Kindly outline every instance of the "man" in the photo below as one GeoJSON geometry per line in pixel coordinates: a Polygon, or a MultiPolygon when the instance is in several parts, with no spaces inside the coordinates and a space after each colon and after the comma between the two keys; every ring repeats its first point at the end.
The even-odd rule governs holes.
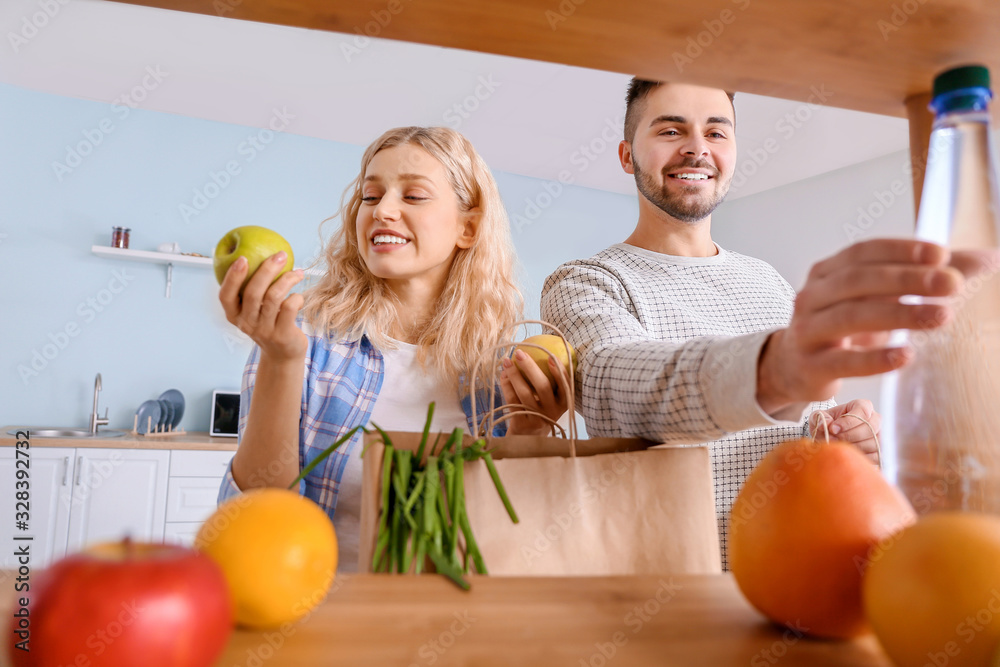
{"type": "Polygon", "coordinates": [[[814,408],[827,414],[831,436],[855,443],[865,454],[874,455],[879,419],[868,400],[859,400],[836,406],[810,404],[833,398],[842,378],[883,373],[905,364],[913,351],[886,347],[891,329],[938,327],[952,315],[945,305],[901,305],[900,295],[952,295],[960,288],[961,275],[946,266],[947,250],[915,241],[881,239],[857,244],[813,266],[803,290],[797,295],[768,263],[721,249],[711,238],[711,214],[728,192],[736,161],[734,97],[722,90],[633,79],[628,90],[624,140],[618,146],[622,169],[634,175],[639,195],[639,220],[628,239],[587,259],[566,263],[545,280],[541,306],[541,318],[558,326],[579,352],[578,393],[588,432],[594,436],[638,436],[665,443],[710,442],[723,563],[726,559],[726,524],[730,507],[748,473],[776,443],[803,436],[814,408]]]}

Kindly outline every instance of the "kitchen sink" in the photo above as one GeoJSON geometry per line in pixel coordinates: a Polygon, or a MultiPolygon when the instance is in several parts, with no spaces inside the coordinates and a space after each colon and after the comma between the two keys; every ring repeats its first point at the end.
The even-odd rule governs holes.
{"type": "Polygon", "coordinates": [[[8,434],[15,435],[20,431],[29,431],[30,437],[49,438],[84,439],[89,438],[104,438],[119,437],[124,435],[124,431],[111,429],[107,430],[101,430],[94,434],[90,433],[88,429],[82,428],[42,427],[43,428],[25,427],[25,428],[8,430],[8,434]]]}

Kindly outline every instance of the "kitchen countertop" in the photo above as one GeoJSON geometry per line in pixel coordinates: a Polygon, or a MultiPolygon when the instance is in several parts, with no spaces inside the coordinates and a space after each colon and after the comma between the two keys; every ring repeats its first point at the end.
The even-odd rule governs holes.
{"type": "MultiPolygon", "coordinates": [[[[582,667],[668,665],[820,667],[829,666],[892,667],[872,635],[849,641],[813,640],[770,624],[744,601],[730,574],[577,578],[527,578],[471,577],[472,590],[465,594],[441,576],[339,575],[328,598],[303,621],[280,631],[235,631],[218,665],[278,665],[285,667],[324,665],[376,665],[380,667],[439,665],[582,667]]],[[[0,604],[0,614],[9,618],[11,601],[9,591],[0,604]]]]}
{"type": "MultiPolygon", "coordinates": [[[[30,438],[31,447],[96,448],[145,449],[227,451],[235,451],[237,447],[236,438],[226,437],[212,437],[206,432],[188,432],[184,434],[151,437],[126,433],[120,437],[70,438],[30,438]]],[[[8,431],[19,427],[13,426],[2,426],[0,430],[0,446],[13,446],[16,440],[8,431]]]]}

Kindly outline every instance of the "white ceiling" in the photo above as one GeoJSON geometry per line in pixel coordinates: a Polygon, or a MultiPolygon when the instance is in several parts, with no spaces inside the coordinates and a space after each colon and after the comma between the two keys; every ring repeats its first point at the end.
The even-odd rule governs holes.
{"type": "MultiPolygon", "coordinates": [[[[101,0],[3,0],[0,4],[0,31],[9,43],[0,48],[0,82],[49,93],[110,103],[141,83],[147,67],[158,68],[167,75],[139,106],[144,109],[264,128],[277,107],[295,116],[285,131],[363,146],[388,128],[400,125],[451,125],[467,136],[495,170],[554,180],[567,171],[575,184],[620,193],[634,193],[634,184],[616,163],[627,75],[463,51],[140,7],[101,0]],[[42,4],[59,7],[54,16],[44,16],[42,4]],[[456,104],[466,110],[464,119],[454,109],[456,104]],[[32,33],[31,23],[43,26],[32,33]]],[[[739,93],[736,100],[741,169],[753,174],[731,192],[730,199],[752,194],[905,149],[908,144],[907,123],[900,119],[739,93]]]]}

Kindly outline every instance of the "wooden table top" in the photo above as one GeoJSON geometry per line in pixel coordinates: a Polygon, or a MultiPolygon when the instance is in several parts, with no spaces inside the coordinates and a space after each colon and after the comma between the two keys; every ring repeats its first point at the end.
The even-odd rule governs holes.
{"type": "MultiPolygon", "coordinates": [[[[745,602],[730,575],[707,575],[586,578],[529,578],[471,577],[472,591],[462,592],[441,576],[339,575],[328,598],[303,621],[285,629],[266,632],[237,630],[218,665],[279,665],[283,667],[340,665],[380,667],[438,665],[581,667],[667,665],[720,667],[730,665],[891,667],[873,636],[844,642],[807,639],[768,623],[745,602]]],[[[0,611],[7,618],[11,607],[10,595],[4,594],[0,611]]],[[[0,665],[10,665],[4,651],[0,665]]]]}
{"type": "MultiPolygon", "coordinates": [[[[851,641],[812,640],[766,622],[742,597],[730,575],[703,575],[579,578],[529,578],[471,577],[472,590],[464,593],[441,576],[339,575],[327,599],[300,623],[272,631],[236,630],[218,665],[278,665],[285,667],[325,665],[375,665],[379,667],[436,665],[598,667],[613,664],[631,667],[656,666],[805,666],[892,667],[872,635],[851,641]]],[[[6,618],[11,610],[10,589],[5,583],[0,612],[6,618]]],[[[0,667],[10,665],[5,651],[0,651],[0,667]]]]}
{"type": "MultiPolygon", "coordinates": [[[[270,631],[236,630],[217,665],[330,666],[515,666],[522,667],[689,666],[876,667],[892,667],[872,635],[850,641],[813,640],[768,623],[742,597],[730,575],[704,575],[572,578],[471,577],[472,589],[465,593],[440,576],[339,575],[327,599],[300,623],[270,631]]],[[[6,618],[11,610],[10,587],[4,582],[0,612],[6,618]]],[[[0,652],[0,667],[10,666],[5,650],[0,652]]],[[[0,581],[12,581],[6,571],[0,581]]]]}

